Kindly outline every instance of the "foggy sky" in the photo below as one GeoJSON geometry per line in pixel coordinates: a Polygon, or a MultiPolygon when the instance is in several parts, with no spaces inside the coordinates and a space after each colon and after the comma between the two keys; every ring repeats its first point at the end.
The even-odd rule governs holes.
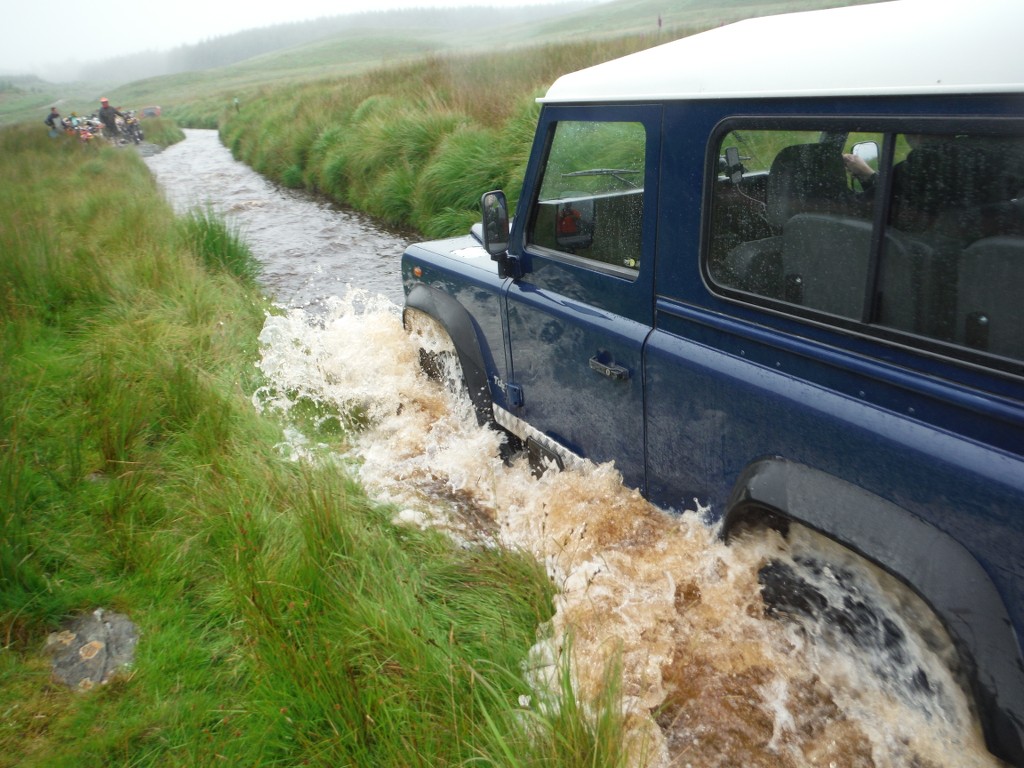
{"type": "Polygon", "coordinates": [[[227,3],[222,0],[170,0],[164,2],[145,0],[132,4],[102,0],[14,0],[4,13],[0,49],[0,75],[35,74],[46,79],[65,79],[83,64],[149,50],[166,50],[253,28],[345,14],[406,8],[477,6],[521,6],[553,3],[561,0],[254,0],[227,3]]]}

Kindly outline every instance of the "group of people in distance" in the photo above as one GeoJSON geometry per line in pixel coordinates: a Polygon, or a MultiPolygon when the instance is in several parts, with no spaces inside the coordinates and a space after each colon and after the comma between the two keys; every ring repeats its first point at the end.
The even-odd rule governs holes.
{"type": "MultiPolygon", "coordinates": [[[[116,139],[121,133],[117,123],[117,118],[126,119],[125,115],[117,108],[110,105],[108,98],[104,97],[100,99],[100,108],[96,115],[103,127],[103,135],[110,139],[116,139]]],[[[43,122],[54,131],[67,127],[62,119],[55,105],[43,122]]],[[[71,118],[75,124],[79,118],[73,112],[71,118]]],[[[73,123],[72,127],[78,127],[73,123]]]]}

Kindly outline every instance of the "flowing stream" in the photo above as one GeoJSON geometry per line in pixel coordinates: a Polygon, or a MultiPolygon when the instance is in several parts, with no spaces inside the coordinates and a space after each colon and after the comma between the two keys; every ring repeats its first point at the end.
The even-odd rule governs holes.
{"type": "MultiPolygon", "coordinates": [[[[399,258],[408,238],[380,229],[368,219],[302,194],[280,189],[232,158],[213,131],[187,131],[186,141],[146,159],[176,211],[204,205],[227,216],[264,266],[263,284],[283,310],[268,317],[262,333],[260,366],[269,383],[253,398],[257,408],[284,411],[303,401],[326,405],[329,412],[364,412],[369,425],[354,435],[349,455],[335,458],[358,475],[370,494],[395,506],[401,524],[439,526],[465,546],[503,545],[534,553],[560,588],[551,622],[540,629],[527,674],[542,700],[570,628],[580,696],[586,700],[602,687],[609,661],[618,660],[622,670],[622,693],[634,766],[941,768],[999,765],[987,752],[955,671],[948,639],[920,603],[886,576],[797,529],[788,541],[766,532],[723,545],[701,508],[668,516],[622,485],[613,465],[589,466],[535,478],[522,460],[506,465],[499,457],[500,436],[477,425],[470,404],[421,374],[417,346],[402,327],[399,258]],[[766,618],[758,577],[768,561],[787,564],[837,604],[854,605],[866,631],[854,632],[816,622],[766,618]]],[[[296,433],[283,445],[297,460],[322,456],[322,450],[296,433]]]]}
{"type": "Polygon", "coordinates": [[[209,208],[225,216],[236,227],[263,266],[262,282],[280,305],[316,311],[328,297],[344,294],[347,286],[355,286],[401,304],[400,257],[408,238],[385,230],[361,214],[344,210],[306,194],[277,187],[242,163],[234,160],[214,130],[186,130],[186,140],[146,159],[172,205],[180,214],[194,208],[209,208]]]}

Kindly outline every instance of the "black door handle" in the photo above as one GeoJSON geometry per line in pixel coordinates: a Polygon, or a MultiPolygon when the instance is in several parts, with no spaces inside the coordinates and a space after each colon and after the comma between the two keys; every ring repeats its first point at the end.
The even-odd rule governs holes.
{"type": "Polygon", "coordinates": [[[589,359],[589,367],[602,375],[614,380],[627,380],[630,376],[628,369],[622,366],[615,364],[608,364],[601,361],[596,356],[589,359]]]}

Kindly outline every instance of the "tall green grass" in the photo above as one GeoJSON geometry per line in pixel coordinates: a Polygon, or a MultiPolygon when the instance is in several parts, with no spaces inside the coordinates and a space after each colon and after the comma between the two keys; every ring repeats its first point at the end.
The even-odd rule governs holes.
{"type": "Polygon", "coordinates": [[[185,246],[212,272],[223,271],[235,277],[248,286],[254,286],[260,273],[260,266],[245,244],[240,232],[215,214],[212,210],[196,208],[190,211],[179,221],[178,231],[185,246]]]}
{"type": "Polygon", "coordinates": [[[146,141],[163,146],[169,146],[185,139],[185,134],[176,122],[167,118],[155,117],[144,117],[141,122],[146,141]]]}
{"type": "Polygon", "coordinates": [[[499,54],[433,55],[411,64],[380,68],[345,78],[293,86],[268,86],[245,99],[239,110],[223,110],[220,125],[222,139],[236,158],[245,161],[257,171],[290,187],[304,187],[365,211],[390,224],[414,229],[431,238],[464,233],[478,217],[479,196],[490,189],[505,188],[514,205],[529,154],[539,108],[535,99],[561,74],[648,47],[668,37],[635,36],[506,50],[499,54]]]}
{"type": "Polygon", "coordinates": [[[568,662],[563,666],[563,707],[522,706],[520,697],[533,695],[522,672],[538,628],[551,614],[552,587],[537,562],[508,551],[458,549],[440,534],[395,526],[390,510],[371,501],[336,465],[294,464],[278,454],[282,426],[255,413],[249,399],[256,386],[257,337],[267,310],[239,240],[207,213],[177,221],[134,151],[53,141],[33,126],[0,132],[0,542],[0,766],[186,766],[241,765],[489,766],[614,766],[622,763],[621,718],[614,684],[598,702],[576,702],[568,662]],[[52,682],[42,643],[66,618],[99,607],[128,614],[141,630],[134,668],[89,694],[74,693],[52,682]]]}

